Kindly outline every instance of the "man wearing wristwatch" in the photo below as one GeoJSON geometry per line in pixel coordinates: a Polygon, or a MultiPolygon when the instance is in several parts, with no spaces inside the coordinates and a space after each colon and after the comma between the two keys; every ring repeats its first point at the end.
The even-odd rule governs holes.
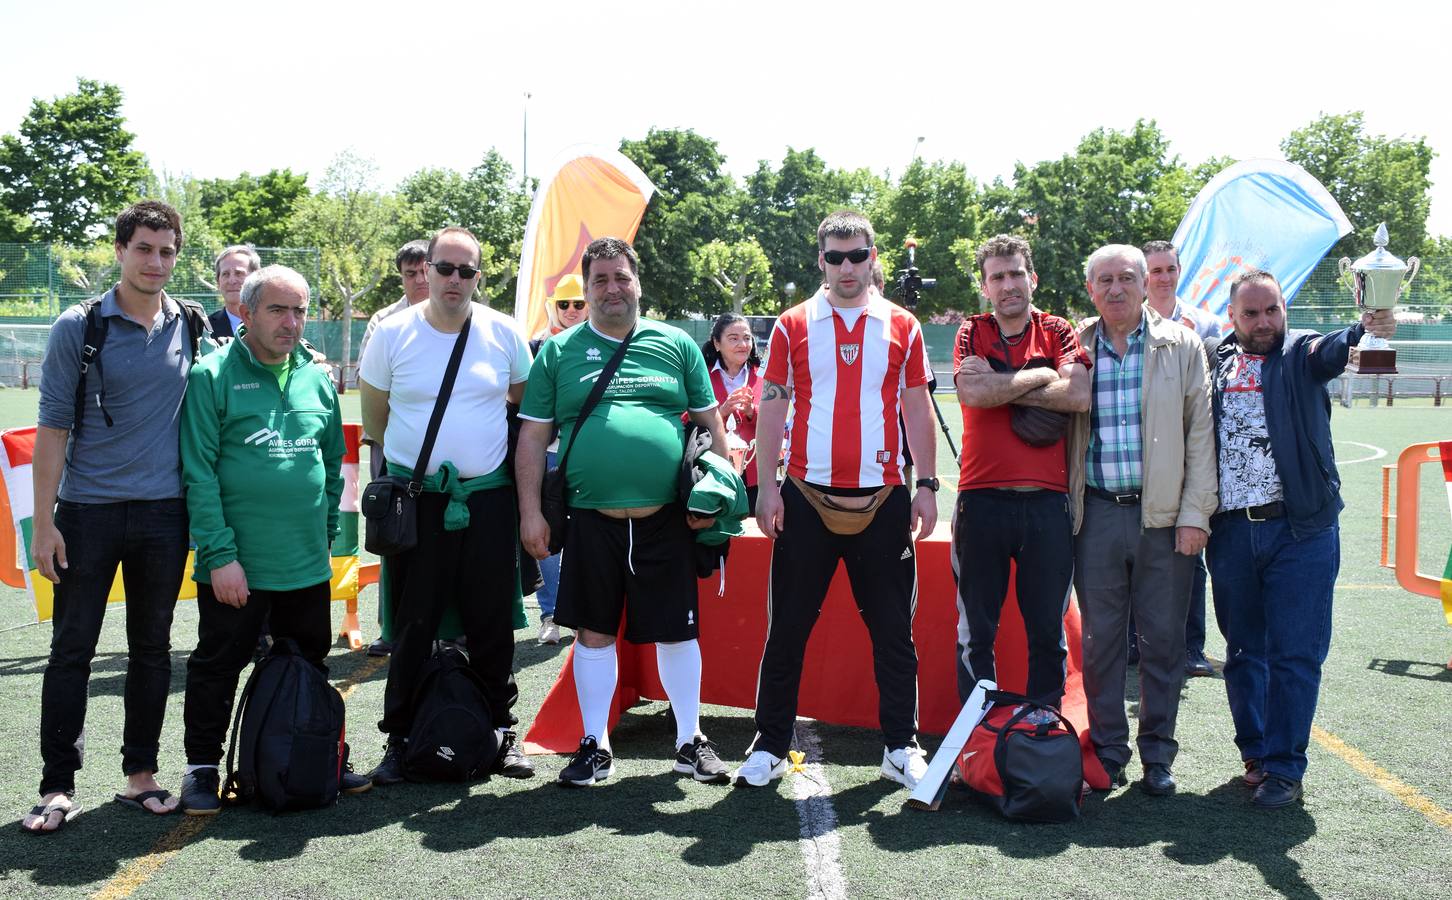
{"type": "Polygon", "coordinates": [[[872,226],[860,212],[840,211],[827,216],[818,229],[819,263],[826,284],[813,297],[781,314],[773,329],[758,416],[758,526],[774,542],[768,594],[768,632],[759,674],[755,719],[757,731],[747,760],[732,777],[736,786],[765,786],[783,774],[792,738],[804,652],[839,561],[844,561],[854,596],[872,640],[884,750],[880,774],[913,789],[926,770],[923,752],[916,744],[917,660],[912,634],[917,578],[912,539],[930,534],[936,523],[936,437],[927,386],[931,375],[920,325],[912,314],[884,298],[871,283],[876,253],[872,226]],[[921,478],[911,500],[904,480],[899,408],[921,478]],[[778,487],[775,470],[790,401],[793,418],[786,481],[778,487]]]}

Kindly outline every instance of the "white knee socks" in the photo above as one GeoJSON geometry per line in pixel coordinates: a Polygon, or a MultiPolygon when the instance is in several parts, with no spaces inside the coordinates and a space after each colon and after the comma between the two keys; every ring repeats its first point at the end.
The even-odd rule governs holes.
{"type": "Polygon", "coordinates": [[[614,643],[602,648],[590,648],[577,641],[573,653],[573,668],[578,703],[582,717],[585,735],[595,737],[601,749],[609,750],[608,721],[617,682],[617,657],[614,643]]]}
{"type": "Polygon", "coordinates": [[[657,665],[662,685],[671,703],[677,729],[676,747],[691,743],[699,732],[699,709],[702,666],[698,641],[693,639],[685,642],[656,644],[657,665]]]}

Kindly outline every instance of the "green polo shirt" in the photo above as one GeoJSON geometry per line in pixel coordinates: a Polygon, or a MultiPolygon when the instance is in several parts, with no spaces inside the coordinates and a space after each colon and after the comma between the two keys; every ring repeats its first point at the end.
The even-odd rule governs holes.
{"type": "Polygon", "coordinates": [[[587,321],[547,339],[533,362],[520,414],[523,419],[560,425],[560,454],[566,450],[577,427],[581,431],[566,463],[570,505],[582,508],[620,508],[658,505],[675,500],[683,447],[683,413],[710,410],[717,405],[700,348],[679,328],[641,318],[621,365],[583,426],[577,418],[598,376],[621,342],[598,333],[587,321]]]}

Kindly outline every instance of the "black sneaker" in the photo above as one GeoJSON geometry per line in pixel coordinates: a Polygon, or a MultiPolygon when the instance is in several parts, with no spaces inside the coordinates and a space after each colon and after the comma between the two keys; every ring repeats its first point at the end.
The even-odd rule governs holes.
{"type": "Polygon", "coordinates": [[[679,746],[673,769],[676,773],[689,774],[697,781],[703,783],[723,784],[729,782],[729,772],[727,766],[722,763],[713,745],[704,736],[696,736],[692,743],[679,746]]]}
{"type": "Polygon", "coordinates": [[[563,786],[590,786],[613,775],[613,757],[609,750],[600,749],[595,738],[587,736],[581,740],[580,745],[569,764],[560,772],[559,781],[563,786]]]}
{"type": "Polygon", "coordinates": [[[378,638],[371,642],[368,647],[366,652],[367,656],[374,657],[386,657],[390,655],[392,651],[392,643],[381,638],[378,638]]]}
{"type": "Polygon", "coordinates": [[[360,794],[372,789],[373,783],[369,777],[355,773],[350,757],[351,753],[350,746],[345,743],[341,774],[340,775],[340,792],[347,794],[360,794]]]}
{"type": "Polygon", "coordinates": [[[219,770],[214,766],[204,766],[186,774],[183,779],[180,796],[180,805],[184,813],[191,816],[214,816],[221,810],[221,800],[219,794],[220,783],[219,770]]]}
{"type": "Polygon", "coordinates": [[[506,729],[501,732],[501,742],[500,749],[491,771],[505,777],[521,779],[532,778],[536,773],[535,768],[519,747],[516,732],[506,729]]]}
{"type": "Polygon", "coordinates": [[[405,738],[390,737],[385,747],[385,753],[379,764],[366,776],[374,786],[386,786],[400,783],[405,780],[403,772],[403,757],[407,743],[405,738]]]}

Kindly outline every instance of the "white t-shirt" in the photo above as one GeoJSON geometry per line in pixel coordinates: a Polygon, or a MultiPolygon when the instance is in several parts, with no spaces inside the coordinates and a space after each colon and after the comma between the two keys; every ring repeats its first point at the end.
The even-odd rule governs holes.
{"type": "MultiPolygon", "coordinates": [[[[514,319],[478,303],[471,303],[471,328],[460,367],[425,473],[433,474],[446,459],[455,465],[464,479],[493,472],[504,462],[507,446],[506,399],[509,386],[527,381],[531,362],[528,346],[514,319]]],[[[389,392],[389,416],[384,439],[386,461],[409,468],[416,466],[427,427],[458,334],[439,333],[423,316],[424,302],[381,320],[360,367],[360,378],[376,388],[389,392]]]]}

